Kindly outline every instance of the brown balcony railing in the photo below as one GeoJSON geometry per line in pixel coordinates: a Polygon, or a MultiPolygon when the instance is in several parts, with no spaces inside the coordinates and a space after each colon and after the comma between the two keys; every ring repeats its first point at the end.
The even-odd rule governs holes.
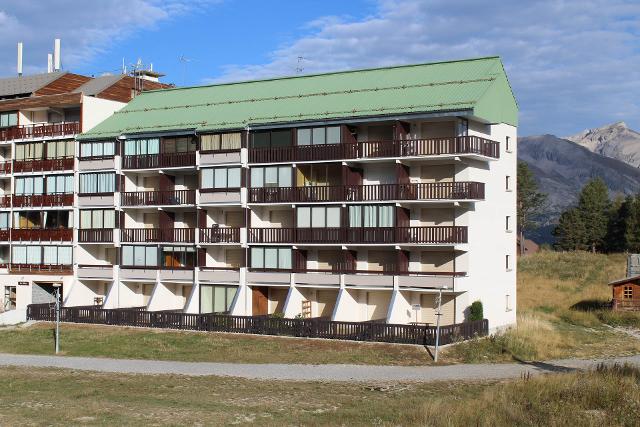
{"type": "Polygon", "coordinates": [[[180,167],[184,167],[195,166],[195,162],[196,152],[183,152],[181,153],[168,153],[139,155],[125,155],[123,158],[123,169],[140,169],[157,168],[180,167]]]}
{"type": "Polygon", "coordinates": [[[96,229],[78,229],[78,238],[79,242],[84,243],[96,243],[107,242],[105,243],[113,242],[113,229],[109,228],[100,228],[96,229]]]}
{"type": "Polygon", "coordinates": [[[3,195],[5,196],[0,196],[0,208],[6,208],[11,207],[11,195],[3,195]]]}
{"type": "Polygon", "coordinates": [[[367,141],[351,143],[320,145],[306,145],[279,147],[255,148],[249,149],[249,161],[253,163],[267,163],[297,161],[335,160],[361,158],[408,157],[416,156],[476,154],[499,159],[499,143],[476,136],[461,136],[456,137],[404,140],[374,141],[367,141]]]}
{"type": "Polygon", "coordinates": [[[195,204],[195,190],[174,190],[170,191],[152,191],[130,192],[125,192],[121,193],[121,206],[148,206],[171,205],[190,205],[195,204]]]}
{"type": "Polygon", "coordinates": [[[462,243],[468,243],[467,226],[419,226],[417,227],[386,227],[322,228],[249,228],[248,243],[284,244],[288,243],[295,244],[315,243],[322,244],[346,244],[350,243],[363,244],[404,243],[412,244],[427,243],[445,244],[462,243]]]}
{"type": "Polygon", "coordinates": [[[206,228],[200,229],[200,243],[240,243],[240,228],[214,227],[216,228],[206,228]]]}
{"type": "Polygon", "coordinates": [[[145,242],[164,242],[187,243],[195,243],[195,228],[170,228],[166,229],[160,228],[126,228],[121,230],[121,241],[126,243],[145,242]]]}
{"type": "Polygon", "coordinates": [[[70,136],[80,133],[81,129],[80,122],[64,122],[62,123],[48,123],[16,126],[0,129],[0,141],[9,141],[17,139],[26,139],[47,137],[70,136]]]}
{"type": "Polygon", "coordinates": [[[0,229],[0,241],[9,241],[10,239],[10,230],[8,229],[0,229]]]}
{"type": "Polygon", "coordinates": [[[9,271],[14,274],[21,273],[29,273],[33,274],[44,273],[49,273],[54,272],[57,274],[73,274],[73,265],[42,264],[19,264],[13,263],[9,265],[9,271]]]}
{"type": "Polygon", "coordinates": [[[12,166],[10,161],[6,161],[4,162],[0,162],[0,174],[3,175],[10,174],[11,172],[11,168],[12,166]]]}
{"type": "Polygon", "coordinates": [[[13,195],[13,207],[42,207],[65,206],[72,206],[74,201],[74,194],[49,194],[45,195],[13,195]]]}
{"type": "Polygon", "coordinates": [[[11,241],[15,242],[22,241],[73,241],[73,229],[64,228],[54,229],[14,229],[11,230],[11,241]]]}
{"type": "Polygon", "coordinates": [[[401,200],[449,200],[472,199],[484,199],[484,183],[472,182],[443,182],[439,183],[386,184],[368,185],[334,186],[282,187],[250,188],[249,193],[250,203],[295,203],[341,201],[378,201],[401,200]]]}
{"type": "Polygon", "coordinates": [[[74,158],[59,158],[57,159],[40,159],[36,160],[14,161],[13,171],[17,173],[24,172],[53,171],[70,170],[74,170],[74,158]]]}

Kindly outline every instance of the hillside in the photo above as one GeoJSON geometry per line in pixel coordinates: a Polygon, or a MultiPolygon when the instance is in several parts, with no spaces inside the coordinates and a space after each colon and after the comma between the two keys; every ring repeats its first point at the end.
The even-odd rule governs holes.
{"type": "Polygon", "coordinates": [[[548,194],[549,205],[543,220],[544,226],[532,234],[533,239],[540,242],[552,242],[551,232],[561,212],[577,201],[577,197],[582,187],[592,178],[600,177],[604,180],[611,192],[612,196],[616,194],[633,194],[640,191],[640,170],[621,161],[595,153],[584,147],[568,140],[559,138],[553,135],[544,135],[518,138],[519,160],[526,162],[534,174],[542,191],[548,194]]]}
{"type": "Polygon", "coordinates": [[[625,162],[635,167],[640,167],[640,133],[631,129],[623,122],[617,122],[603,127],[592,129],[588,129],[580,133],[564,138],[582,146],[595,153],[625,162]]]}

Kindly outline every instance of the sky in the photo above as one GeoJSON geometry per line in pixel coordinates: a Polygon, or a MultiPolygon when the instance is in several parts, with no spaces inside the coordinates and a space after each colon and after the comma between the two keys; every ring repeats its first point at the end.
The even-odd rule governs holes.
{"type": "Polygon", "coordinates": [[[640,1],[636,0],[459,0],[76,0],[50,0],[43,2],[16,0],[0,0],[0,76],[13,76],[16,72],[16,43],[24,42],[24,73],[29,74],[46,71],[47,53],[52,51],[54,37],[62,39],[62,65],[65,70],[90,75],[121,72],[123,60],[128,67],[140,59],[144,66],[167,74],[163,81],[181,86],[299,74],[497,55],[501,56],[520,108],[519,135],[550,133],[563,136],[617,121],[624,121],[633,128],[640,131],[640,1]]]}

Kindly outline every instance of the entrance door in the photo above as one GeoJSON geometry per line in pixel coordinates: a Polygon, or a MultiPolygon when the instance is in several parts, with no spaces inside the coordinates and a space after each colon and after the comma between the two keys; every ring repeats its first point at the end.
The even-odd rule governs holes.
{"type": "Polygon", "coordinates": [[[256,316],[259,315],[268,315],[268,287],[252,287],[252,315],[256,316]]]}
{"type": "Polygon", "coordinates": [[[4,311],[14,310],[16,307],[16,287],[14,286],[8,286],[3,289],[5,289],[4,302],[4,311]]]}
{"type": "MultiPolygon", "coordinates": [[[[52,283],[33,283],[32,288],[32,304],[44,304],[55,303],[55,288],[52,283]]],[[[60,301],[63,301],[62,294],[62,287],[60,287],[60,301]]]]}

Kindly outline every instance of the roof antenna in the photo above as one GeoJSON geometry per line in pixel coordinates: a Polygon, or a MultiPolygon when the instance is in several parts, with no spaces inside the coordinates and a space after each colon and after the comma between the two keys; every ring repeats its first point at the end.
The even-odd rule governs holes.
{"type": "Polygon", "coordinates": [[[185,57],[184,55],[180,55],[179,60],[182,64],[183,68],[183,86],[186,86],[186,80],[188,68],[188,64],[193,61],[193,59],[185,57]]]}
{"type": "Polygon", "coordinates": [[[302,73],[304,69],[302,65],[302,62],[305,58],[301,56],[298,56],[297,59],[297,65],[295,69],[296,74],[300,74],[302,73]]]}

